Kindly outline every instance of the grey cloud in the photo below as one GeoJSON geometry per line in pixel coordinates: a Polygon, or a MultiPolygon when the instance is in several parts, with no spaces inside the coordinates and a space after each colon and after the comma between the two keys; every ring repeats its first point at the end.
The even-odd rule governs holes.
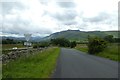
{"type": "Polygon", "coordinates": [[[78,14],[74,11],[76,10],[65,10],[64,13],[60,14],[62,13],[57,13],[52,15],[53,19],[54,18],[59,22],[63,23],[64,25],[64,23],[67,24],[72,24],[77,22],[74,21],[77,15],[78,14]]]}
{"type": "Polygon", "coordinates": [[[73,2],[57,2],[58,5],[63,8],[72,8],[76,7],[76,4],[73,2]]]}
{"type": "Polygon", "coordinates": [[[27,24],[25,27],[25,24],[21,22],[18,24],[10,22],[6,22],[8,23],[4,23],[3,28],[3,32],[5,33],[9,32],[8,33],[16,34],[20,33],[24,33],[28,30],[26,30],[27,28],[27,24]]]}
{"type": "Polygon", "coordinates": [[[4,24],[3,22],[2,32],[5,33],[19,34],[23,34],[27,32],[30,33],[28,32],[32,33],[36,33],[37,32],[41,34],[48,34],[52,33],[52,31],[44,28],[39,28],[39,26],[32,24],[32,22],[31,21],[27,21],[22,19],[18,16],[16,19],[9,20],[5,20],[4,24]]]}
{"type": "MultiPolygon", "coordinates": [[[[75,9],[74,11],[76,4],[72,1],[66,1],[68,2],[56,0],[56,5],[61,6],[59,7],[63,10],[60,10],[63,12],[59,13],[61,12],[51,13],[47,11],[44,11],[44,14],[42,16],[48,15],[58,22],[59,24],[60,22],[63,26],[63,24],[66,25],[74,25],[78,23],[75,21],[76,16],[78,16],[77,12],[76,11],[75,9]],[[62,9],[62,8],[66,8],[67,9],[62,9]]],[[[45,5],[49,4],[48,3],[47,1],[41,1],[39,2],[45,5]]]]}
{"type": "MultiPolygon", "coordinates": [[[[52,33],[52,31],[47,29],[41,28],[40,27],[40,26],[34,24],[29,20],[25,20],[20,17],[20,15],[18,15],[14,18],[10,19],[4,18],[3,26],[2,27],[2,31],[3,33],[18,34],[23,34],[27,32],[36,33],[37,32],[44,35],[44,34],[48,34],[52,33]]],[[[2,11],[3,9],[2,14],[0,12],[0,15],[4,14],[5,15],[12,15],[10,14],[14,15],[11,13],[13,9],[21,11],[25,9],[26,9],[26,7],[20,3],[16,2],[4,2],[0,3],[2,4],[2,11]]]]}
{"type": "Polygon", "coordinates": [[[13,9],[15,9],[19,10],[17,9],[21,10],[25,8],[21,3],[15,2],[1,2],[2,8],[2,12],[4,15],[7,14],[11,13],[12,8],[13,9]]]}
{"type": "Polygon", "coordinates": [[[110,15],[106,13],[100,13],[99,15],[91,18],[83,18],[83,21],[88,22],[94,22],[95,23],[102,22],[110,18],[110,15]]]}
{"type": "Polygon", "coordinates": [[[48,0],[39,0],[40,3],[47,6],[49,2],[48,0]]]}
{"type": "Polygon", "coordinates": [[[120,29],[120,1],[118,4],[118,21],[119,31],[120,29]]]}
{"type": "Polygon", "coordinates": [[[58,13],[58,14],[53,15],[56,20],[64,25],[74,25],[78,23],[76,22],[75,19],[77,15],[77,12],[76,14],[74,10],[70,10],[72,11],[67,11],[62,14],[58,13]]]}
{"type": "Polygon", "coordinates": [[[73,20],[74,21],[68,21],[62,22],[62,24],[67,25],[77,25],[77,22],[73,20]]]}
{"type": "Polygon", "coordinates": [[[75,19],[78,15],[76,11],[74,9],[68,10],[70,9],[66,10],[64,10],[64,8],[62,13],[57,12],[55,13],[54,14],[47,11],[44,11],[44,12],[43,16],[48,15],[58,22],[59,23],[66,25],[68,25],[77,24],[77,20],[76,22],[75,19]]]}
{"type": "Polygon", "coordinates": [[[4,33],[18,34],[31,33],[35,33],[44,34],[42,35],[46,34],[50,34],[53,32],[51,30],[40,28],[40,29],[33,26],[35,25],[31,26],[33,25],[25,25],[21,23],[22,24],[16,25],[11,25],[10,27],[10,24],[5,24],[2,31],[4,33]]]}

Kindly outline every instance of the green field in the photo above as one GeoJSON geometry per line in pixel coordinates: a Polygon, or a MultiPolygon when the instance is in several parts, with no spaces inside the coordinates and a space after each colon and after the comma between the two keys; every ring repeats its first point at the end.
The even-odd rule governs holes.
{"type": "Polygon", "coordinates": [[[10,52],[8,49],[12,49],[14,47],[20,48],[24,48],[26,47],[22,44],[2,44],[2,46],[0,50],[1,50],[1,54],[0,55],[2,54],[6,54],[10,52]]]}
{"type": "Polygon", "coordinates": [[[37,53],[39,54],[32,55],[26,58],[25,57],[21,57],[21,58],[15,61],[12,61],[8,63],[7,64],[2,66],[3,67],[2,71],[3,69],[2,73],[3,71],[2,75],[3,73],[3,78],[48,78],[52,75],[51,74],[55,68],[56,64],[56,61],[58,56],[60,52],[60,49],[58,48],[49,48],[45,50],[41,52],[42,51],[38,52],[37,53]]]}
{"type": "Polygon", "coordinates": [[[88,49],[87,44],[76,44],[78,45],[74,48],[76,49],[87,53],[88,51],[88,49]]]}
{"type": "Polygon", "coordinates": [[[2,44],[2,50],[7,49],[12,49],[14,47],[21,48],[26,47],[22,44],[2,44]]]}
{"type": "MultiPolygon", "coordinates": [[[[110,59],[116,61],[118,61],[118,45],[119,47],[118,43],[112,43],[107,45],[109,46],[105,49],[104,50],[104,51],[94,55],[98,56],[110,59]]],[[[88,52],[88,48],[86,44],[78,44],[76,47],[76,49],[87,53],[88,52]]]]}

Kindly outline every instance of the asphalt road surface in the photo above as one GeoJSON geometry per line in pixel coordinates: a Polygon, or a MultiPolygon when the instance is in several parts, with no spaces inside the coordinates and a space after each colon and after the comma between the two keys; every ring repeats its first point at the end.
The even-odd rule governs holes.
{"type": "Polygon", "coordinates": [[[78,51],[74,49],[72,49],[62,48],[61,51],[60,55],[57,62],[56,71],[55,69],[53,76],[51,77],[56,78],[118,78],[118,62],[113,61],[103,58],[91,55],[86,54],[82,52],[78,51]]]}

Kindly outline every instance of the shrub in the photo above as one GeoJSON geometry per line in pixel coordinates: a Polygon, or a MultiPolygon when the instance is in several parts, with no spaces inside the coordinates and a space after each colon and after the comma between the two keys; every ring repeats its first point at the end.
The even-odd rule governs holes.
{"type": "Polygon", "coordinates": [[[50,45],[49,42],[41,42],[39,43],[34,45],[33,48],[41,48],[48,47],[50,45]]]}
{"type": "Polygon", "coordinates": [[[69,47],[70,45],[70,41],[64,38],[57,38],[55,39],[51,39],[51,44],[56,45],[62,47],[69,47]]]}
{"type": "Polygon", "coordinates": [[[69,47],[74,48],[75,47],[77,43],[75,41],[71,42],[67,39],[63,38],[57,38],[55,39],[51,39],[51,44],[56,45],[62,47],[69,47]]]}
{"type": "Polygon", "coordinates": [[[32,48],[38,48],[38,45],[36,44],[32,46],[34,47],[32,48]]]}
{"type": "Polygon", "coordinates": [[[108,35],[104,37],[104,41],[105,40],[111,43],[115,41],[114,40],[113,35],[108,35]]]}
{"type": "Polygon", "coordinates": [[[73,48],[76,46],[76,42],[74,40],[72,43],[71,41],[70,47],[73,48]]]}
{"type": "Polygon", "coordinates": [[[88,52],[91,54],[95,54],[103,51],[105,47],[106,49],[107,46],[107,42],[104,40],[100,38],[96,37],[91,37],[93,38],[89,37],[88,40],[88,52]]]}

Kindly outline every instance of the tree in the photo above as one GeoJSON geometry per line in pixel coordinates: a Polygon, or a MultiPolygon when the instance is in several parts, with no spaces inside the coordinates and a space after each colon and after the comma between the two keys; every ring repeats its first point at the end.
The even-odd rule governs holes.
{"type": "Polygon", "coordinates": [[[77,45],[76,41],[72,41],[74,42],[71,42],[70,47],[73,48],[77,45]]]}
{"type": "Polygon", "coordinates": [[[76,41],[71,42],[67,39],[63,38],[57,38],[55,39],[51,39],[51,44],[56,45],[62,47],[69,47],[74,48],[76,45],[77,44],[76,41]]]}
{"type": "Polygon", "coordinates": [[[96,37],[89,37],[88,42],[88,52],[91,54],[95,54],[101,52],[107,47],[107,43],[104,39],[96,37]]]}
{"type": "Polygon", "coordinates": [[[104,37],[105,40],[111,43],[111,42],[115,42],[114,41],[113,35],[108,35],[104,37]]]}
{"type": "Polygon", "coordinates": [[[2,39],[2,44],[16,44],[18,42],[12,39],[6,38],[8,39],[2,39]]]}
{"type": "Polygon", "coordinates": [[[55,39],[51,39],[51,44],[56,45],[62,47],[69,47],[70,45],[70,41],[64,38],[57,38],[55,39]]]}
{"type": "Polygon", "coordinates": [[[119,43],[120,42],[120,38],[114,38],[114,42],[119,43]]]}
{"type": "Polygon", "coordinates": [[[49,42],[41,42],[37,43],[34,45],[33,44],[33,48],[42,48],[50,46],[49,42]]]}

